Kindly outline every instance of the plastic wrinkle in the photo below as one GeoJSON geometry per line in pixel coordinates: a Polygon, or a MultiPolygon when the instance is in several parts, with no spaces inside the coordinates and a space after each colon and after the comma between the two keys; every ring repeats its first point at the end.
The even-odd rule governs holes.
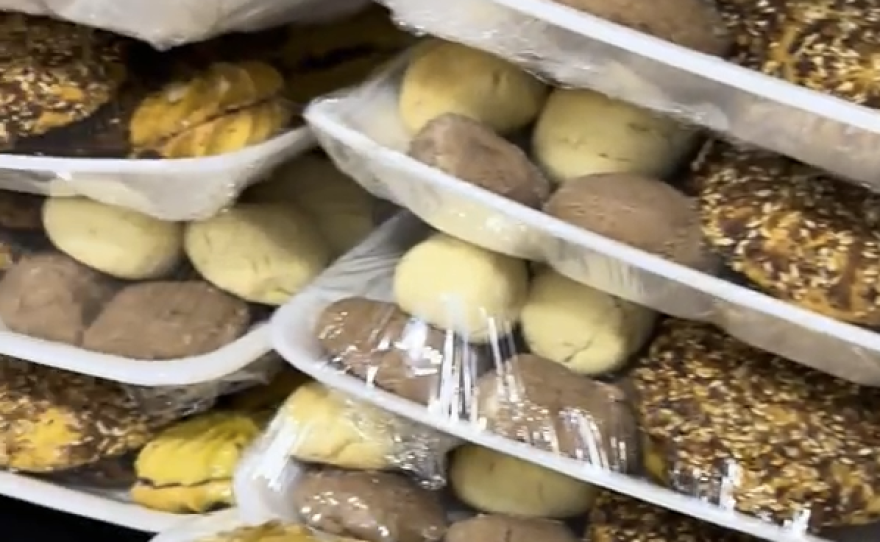
{"type": "Polygon", "coordinates": [[[590,89],[691,122],[794,158],[880,191],[876,172],[880,166],[880,159],[872,151],[880,142],[880,131],[877,127],[878,112],[756,72],[712,56],[705,55],[546,0],[454,0],[440,17],[432,3],[425,0],[382,0],[404,26],[494,53],[562,86],[590,89]]]}
{"type": "Polygon", "coordinates": [[[313,148],[316,142],[308,128],[297,128],[260,144],[231,153],[212,157],[181,159],[95,159],[61,158],[0,155],[0,189],[61,197],[82,195],[107,204],[129,208],[165,221],[187,221],[208,218],[230,205],[246,187],[266,175],[277,166],[313,148]]]}
{"type": "Polygon", "coordinates": [[[404,56],[384,73],[346,95],[312,103],[304,115],[320,143],[340,169],[373,193],[383,195],[436,228],[463,240],[505,255],[546,263],[564,276],[624,299],[679,318],[712,322],[742,341],[835,376],[863,385],[880,386],[880,334],[825,317],[719,278],[690,269],[563,222],[451,177],[406,155],[410,139],[400,121],[397,106],[398,85],[408,58],[404,56]]]}

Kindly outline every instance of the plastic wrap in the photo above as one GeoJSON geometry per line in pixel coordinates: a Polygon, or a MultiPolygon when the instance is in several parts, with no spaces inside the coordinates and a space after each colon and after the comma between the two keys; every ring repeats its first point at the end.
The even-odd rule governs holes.
{"type": "Polygon", "coordinates": [[[274,176],[245,194],[243,201],[209,220],[186,223],[164,222],[136,212],[82,198],[40,198],[0,191],[0,241],[8,254],[5,273],[0,280],[0,314],[5,328],[1,332],[4,353],[48,365],[142,386],[186,385],[218,381],[233,382],[248,374],[248,365],[270,352],[264,321],[272,309],[294,294],[336,258],[362,241],[385,215],[374,198],[334,168],[326,157],[311,153],[284,165],[274,176]]]}
{"type": "MultiPolygon", "coordinates": [[[[744,341],[814,368],[860,384],[880,385],[880,337],[870,330],[853,326],[778,300],[735,282],[710,275],[714,264],[701,259],[699,250],[682,254],[667,252],[663,237],[658,239],[660,251],[644,243],[640,249],[562,221],[514,200],[509,193],[505,197],[457,179],[406,154],[413,139],[402,123],[399,107],[401,79],[409,58],[404,57],[384,75],[355,91],[314,103],[304,114],[322,144],[339,167],[371,192],[409,209],[426,222],[451,235],[500,253],[545,263],[567,277],[625,299],[676,317],[711,322],[744,341]]],[[[588,167],[594,149],[571,149],[567,156],[585,160],[588,167]]],[[[694,227],[681,236],[684,249],[699,247],[691,233],[700,234],[694,227]]],[[[573,202],[568,219],[586,224],[591,215],[577,210],[573,202]]],[[[633,231],[662,237],[665,230],[654,224],[633,231]]],[[[593,135],[589,139],[598,145],[618,139],[593,135]]],[[[604,134],[621,129],[610,125],[598,132],[604,134]]],[[[472,157],[469,163],[483,163],[486,159],[472,157]]],[[[630,213],[623,200],[619,213],[630,213]]],[[[658,212],[652,217],[657,221],[665,216],[658,212]]],[[[648,156],[647,151],[633,156],[648,156]]]]}
{"type": "MultiPolygon", "coordinates": [[[[527,264],[436,233],[421,241],[411,239],[375,265],[353,262],[333,268],[272,317],[273,346],[291,364],[330,387],[471,442],[599,486],[738,531],[769,540],[820,540],[808,533],[872,523],[878,519],[872,492],[876,430],[872,402],[880,398],[875,388],[858,386],[747,346],[710,325],[669,318],[657,323],[655,313],[571,280],[543,266],[527,277],[527,264]],[[522,283],[511,289],[512,276],[522,283]]],[[[491,510],[486,503],[488,488],[463,490],[456,480],[504,469],[475,461],[467,468],[456,465],[458,451],[451,456],[450,485],[468,505],[494,512],[529,513],[518,509],[491,510]]],[[[513,496],[510,506],[527,506],[529,494],[548,496],[548,492],[509,487],[498,493],[513,496]]],[[[579,501],[572,496],[555,504],[561,517],[579,501]]],[[[523,470],[511,469],[502,479],[526,480],[523,470]]]]}
{"type": "MultiPolygon", "coordinates": [[[[851,44],[867,42],[863,36],[871,33],[871,6],[848,6],[830,3],[812,8],[808,2],[787,2],[784,13],[761,26],[757,22],[743,41],[746,55],[757,52],[769,57],[765,68],[781,76],[803,78],[803,88],[719,58],[697,52],[565,6],[580,4],[587,10],[604,2],[556,2],[541,0],[489,0],[453,3],[440,15],[432,3],[406,0],[384,0],[406,27],[495,53],[563,85],[578,88],[589,88],[660,112],[673,115],[724,134],[792,157],[877,189],[877,160],[871,150],[878,142],[877,113],[857,103],[870,103],[876,90],[860,83],[858,73],[872,69],[862,62],[866,54],[851,44]],[[839,72],[821,72],[805,66],[821,66],[822,51],[831,48],[840,52],[836,58],[849,58],[839,72]],[[793,36],[799,45],[783,51],[765,51],[769,43],[779,43],[793,36]],[[835,28],[831,33],[820,34],[822,46],[814,46],[816,28],[835,28]],[[835,96],[847,96],[855,102],[851,104],[835,96]],[[812,89],[827,88],[828,95],[812,89]]],[[[669,5],[652,7],[656,19],[632,26],[650,32],[652,26],[668,24],[667,11],[682,17],[678,23],[708,30],[712,25],[692,23],[685,1],[677,8],[669,5]]],[[[679,37],[700,33],[692,27],[681,30],[679,37]]]]}

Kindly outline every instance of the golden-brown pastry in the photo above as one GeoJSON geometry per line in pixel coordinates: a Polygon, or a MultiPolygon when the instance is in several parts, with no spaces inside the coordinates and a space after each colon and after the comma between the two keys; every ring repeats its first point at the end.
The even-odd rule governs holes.
{"type": "Polygon", "coordinates": [[[700,190],[702,225],[705,238],[728,265],[771,295],[833,318],[861,325],[880,326],[880,304],[878,300],[880,268],[880,197],[866,189],[832,178],[818,170],[778,155],[758,150],[741,150],[721,142],[713,142],[694,174],[693,184],[700,190]]]}
{"type": "Polygon", "coordinates": [[[318,533],[309,528],[302,525],[287,525],[274,521],[255,526],[244,526],[225,532],[197,539],[195,542],[363,542],[358,540],[327,535],[326,533],[318,533]]]}
{"type": "Polygon", "coordinates": [[[215,411],[196,416],[166,428],[147,444],[139,453],[135,463],[138,480],[131,490],[132,501],[148,508],[175,513],[203,513],[216,508],[233,505],[232,476],[243,451],[260,433],[263,423],[253,415],[227,411],[215,411]]]}
{"type": "Polygon", "coordinates": [[[449,527],[445,540],[447,542],[559,542],[578,542],[578,538],[562,523],[543,519],[490,514],[481,515],[461,521],[455,523],[449,527]]]}
{"type": "Polygon", "coordinates": [[[0,103],[0,146],[8,145],[19,138],[43,134],[53,129],[79,121],[88,117],[113,98],[126,76],[124,49],[125,40],[105,32],[51,19],[7,12],[0,14],[0,81],[7,95],[0,103]]]}
{"type": "Polygon", "coordinates": [[[640,426],[650,439],[655,452],[665,465],[664,477],[672,488],[688,493],[699,486],[701,495],[709,499],[723,499],[738,511],[781,523],[799,518],[809,520],[811,528],[866,524],[880,519],[880,497],[874,488],[880,484],[880,457],[873,451],[880,447],[880,389],[862,387],[813,370],[742,343],[710,325],[670,319],[662,324],[659,336],[631,374],[640,426]]]}
{"type": "Polygon", "coordinates": [[[70,469],[93,463],[105,458],[120,456],[144,445],[153,435],[153,420],[135,404],[124,388],[117,383],[32,363],[9,357],[1,357],[0,362],[0,466],[29,473],[46,473],[70,469]]]}

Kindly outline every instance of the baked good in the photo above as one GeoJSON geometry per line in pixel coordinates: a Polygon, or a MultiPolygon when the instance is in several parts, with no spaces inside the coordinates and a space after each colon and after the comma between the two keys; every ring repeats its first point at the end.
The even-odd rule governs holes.
{"type": "Polygon", "coordinates": [[[475,413],[483,427],[505,437],[527,443],[537,448],[590,462],[612,470],[624,472],[631,471],[640,464],[639,441],[635,418],[621,390],[614,386],[576,375],[560,364],[529,354],[518,354],[481,378],[477,386],[475,413]]]}
{"type": "Polygon", "coordinates": [[[347,252],[365,238],[376,226],[377,201],[373,196],[335,166],[326,156],[306,154],[282,165],[274,171],[271,178],[250,188],[246,195],[248,201],[268,203],[290,203],[308,215],[330,247],[334,258],[347,252]]]}
{"type": "Polygon", "coordinates": [[[553,0],[556,2],[637,30],[691,49],[712,55],[724,55],[728,50],[732,41],[722,18],[713,3],[700,0],[663,0],[646,4],[636,1],[623,2],[604,0],[553,0]]]}
{"type": "Polygon", "coordinates": [[[519,313],[526,299],[528,287],[528,270],[524,261],[489,251],[444,234],[437,233],[417,244],[404,254],[395,268],[393,284],[394,299],[402,310],[436,327],[455,332],[469,342],[488,343],[508,334],[519,318],[519,313]]]}
{"type": "Polygon", "coordinates": [[[556,89],[550,95],[538,119],[532,137],[532,154],[551,179],[559,183],[594,173],[635,173],[664,178],[673,172],[678,163],[693,146],[696,134],[693,128],[687,127],[673,119],[606,96],[590,90],[578,89],[556,89]]]}
{"type": "Polygon", "coordinates": [[[710,325],[670,319],[662,324],[659,336],[631,374],[640,425],[666,466],[666,480],[675,489],[690,492],[697,480],[706,498],[722,498],[738,511],[781,523],[797,518],[809,520],[812,529],[829,526],[866,524],[880,519],[880,500],[873,488],[877,486],[880,461],[874,451],[880,443],[880,389],[862,387],[813,370],[742,343],[710,325]]]}
{"type": "Polygon", "coordinates": [[[246,332],[250,324],[250,312],[247,304],[201,281],[163,282],[156,281],[129,285],[114,295],[84,333],[81,345],[88,350],[130,358],[149,360],[170,360],[211,353],[232,342],[246,332]]]}
{"type": "Polygon", "coordinates": [[[328,469],[308,471],[304,474],[293,493],[293,505],[306,524],[333,535],[350,536],[370,542],[419,542],[438,541],[443,538],[447,525],[444,509],[437,494],[421,488],[408,479],[396,474],[380,472],[356,472],[328,469]]]}
{"type": "Polygon", "coordinates": [[[481,515],[452,524],[449,528],[445,538],[445,542],[535,542],[541,540],[548,542],[578,542],[578,538],[563,524],[558,522],[535,518],[526,518],[492,514],[494,515],[481,515]]]}
{"type": "Polygon", "coordinates": [[[696,202],[671,186],[654,178],[636,174],[612,173],[588,175],[568,181],[557,190],[545,205],[544,211],[548,214],[584,229],[657,255],[683,265],[706,271],[714,270],[715,262],[704,243],[696,202]]]}
{"type": "Polygon", "coordinates": [[[654,311],[576,282],[549,269],[543,269],[533,279],[528,298],[521,313],[521,330],[530,351],[544,358],[563,365],[573,372],[586,375],[596,375],[617,370],[624,366],[632,355],[641,348],[650,337],[656,318],[654,311]]]}
{"type": "Polygon", "coordinates": [[[93,269],[89,268],[62,254],[51,252],[25,255],[7,271],[0,282],[0,319],[8,330],[41,339],[75,345],[80,343],[87,328],[103,306],[116,291],[115,285],[93,269]]]}
{"type": "Polygon", "coordinates": [[[399,112],[402,123],[411,134],[417,133],[431,120],[445,113],[455,113],[475,120],[500,133],[509,133],[524,127],[533,121],[541,109],[547,96],[547,85],[513,64],[491,54],[456,43],[435,40],[413,57],[403,76],[399,97],[399,112]]]}
{"type": "Polygon", "coordinates": [[[4,444],[0,449],[0,467],[30,473],[45,473],[77,468],[106,458],[121,456],[144,445],[153,435],[152,420],[134,403],[124,388],[116,383],[4,356],[0,360],[0,439],[4,444]]]}
{"type": "Polygon", "coordinates": [[[126,208],[104,204],[87,198],[78,197],[74,198],[48,198],[43,207],[43,223],[48,237],[58,249],[84,264],[115,277],[131,280],[158,278],[171,272],[182,259],[183,227],[180,223],[162,221],[126,208]]]}
{"type": "Polygon", "coordinates": [[[364,542],[350,538],[332,537],[324,533],[318,533],[305,526],[297,524],[284,524],[278,521],[273,521],[254,526],[242,526],[232,530],[213,535],[198,538],[193,542],[364,542]]]}
{"type": "Polygon", "coordinates": [[[449,470],[449,483],[456,496],[471,507],[484,512],[539,518],[565,518],[583,514],[591,507],[597,490],[591,485],[537,465],[479,446],[468,444],[457,449],[452,453],[449,470]]]}
{"type": "Polygon", "coordinates": [[[46,18],[6,12],[0,16],[0,80],[9,97],[0,104],[0,147],[11,146],[18,138],[39,135],[86,118],[112,99],[126,77],[124,52],[126,40],[108,33],[46,18]]]}
{"type": "Polygon", "coordinates": [[[393,416],[375,408],[353,400],[316,382],[308,382],[292,393],[279,411],[288,425],[291,445],[290,455],[300,461],[319,463],[345,468],[365,470],[391,468],[397,450],[396,446],[393,416]]]}
{"type": "Polygon", "coordinates": [[[395,55],[414,42],[417,38],[395,25],[390,13],[384,6],[370,3],[370,6],[350,16],[325,24],[292,24],[287,29],[287,38],[278,55],[278,62],[283,66],[287,80],[286,96],[295,103],[305,105],[313,99],[328,93],[357,84],[395,55]]]}
{"type": "Polygon", "coordinates": [[[196,270],[207,280],[218,287],[248,301],[270,305],[281,305],[319,274],[329,263],[331,251],[307,216],[285,205],[256,204],[238,204],[230,209],[205,220],[189,223],[185,229],[184,240],[185,251],[196,270]]]}
{"type": "Polygon", "coordinates": [[[264,139],[272,135],[290,119],[290,113],[283,104],[275,99],[280,96],[284,86],[282,75],[269,64],[256,61],[244,61],[232,63],[215,62],[202,71],[186,71],[158,90],[146,96],[133,112],[129,124],[129,140],[136,153],[153,152],[168,157],[203,156],[240,149],[260,137],[264,139]]]}
{"type": "Polygon", "coordinates": [[[446,113],[432,119],[425,124],[412,139],[409,149],[410,156],[461,180],[529,207],[539,207],[549,195],[550,185],[546,178],[529,160],[523,151],[498,135],[489,127],[464,115],[453,113],[446,113]]]}
{"type": "Polygon", "coordinates": [[[262,421],[251,415],[228,411],[215,411],[205,413],[174,424],[160,432],[138,454],[135,465],[138,480],[131,489],[130,496],[134,502],[147,508],[174,513],[205,513],[214,509],[234,504],[232,481],[234,470],[244,450],[261,433],[262,421]]]}
{"type": "Polygon", "coordinates": [[[52,474],[51,479],[68,485],[107,489],[127,490],[137,482],[137,476],[134,469],[132,453],[121,456],[108,458],[76,468],[52,474]]]}
{"type": "Polygon", "coordinates": [[[728,265],[771,295],[821,314],[852,323],[869,326],[880,326],[880,305],[877,301],[878,285],[874,277],[880,273],[880,243],[877,236],[880,220],[876,210],[880,205],[880,197],[866,189],[836,180],[817,170],[784,157],[762,151],[738,149],[718,141],[698,165],[693,184],[700,189],[702,227],[706,239],[728,265]]]}
{"type": "Polygon", "coordinates": [[[629,497],[603,490],[599,495],[589,516],[588,525],[583,542],[757,542],[757,540],[747,535],[726,529],[629,497]]]}
{"type": "Polygon", "coordinates": [[[437,329],[403,312],[393,303],[378,301],[362,297],[346,297],[324,307],[315,325],[315,334],[325,351],[348,371],[369,383],[408,399],[425,405],[435,403],[451,396],[457,398],[461,390],[455,390],[459,380],[452,375],[476,377],[482,372],[484,361],[476,350],[467,343],[451,334],[437,329]]]}

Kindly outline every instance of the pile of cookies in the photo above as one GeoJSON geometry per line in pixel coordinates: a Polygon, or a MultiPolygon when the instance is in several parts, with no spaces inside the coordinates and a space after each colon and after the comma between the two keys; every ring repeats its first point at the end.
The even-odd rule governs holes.
{"type": "Polygon", "coordinates": [[[133,211],[83,198],[40,198],[5,192],[0,193],[9,219],[2,222],[8,265],[0,281],[0,319],[8,330],[40,339],[79,346],[92,351],[144,360],[169,360],[210,353],[239,338],[272,307],[284,303],[335,259],[365,237],[375,227],[378,207],[373,197],[339,172],[322,155],[307,155],[281,167],[269,181],[255,186],[233,207],[209,219],[188,223],[165,222],[133,211]]]}

